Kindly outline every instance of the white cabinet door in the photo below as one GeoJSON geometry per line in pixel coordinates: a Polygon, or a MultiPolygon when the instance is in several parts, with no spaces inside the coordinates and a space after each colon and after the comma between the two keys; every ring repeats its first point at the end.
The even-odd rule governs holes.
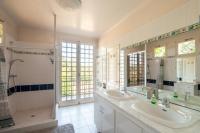
{"type": "Polygon", "coordinates": [[[102,115],[103,113],[102,118],[102,133],[114,133],[114,116],[115,118],[114,114],[114,110],[106,104],[104,103],[102,103],[101,107],[102,105],[102,115]]]}
{"type": "Polygon", "coordinates": [[[94,108],[94,119],[96,126],[98,132],[102,132],[102,118],[101,107],[99,101],[99,99],[95,97],[94,108]]]}
{"type": "Polygon", "coordinates": [[[127,118],[127,117],[122,114],[118,112],[116,112],[116,133],[142,133],[142,128],[141,128],[133,122],[127,118]]]}
{"type": "Polygon", "coordinates": [[[94,109],[94,116],[95,122],[97,129],[98,132],[105,133],[114,133],[114,110],[98,96],[96,95],[93,97],[95,98],[94,109]]]}

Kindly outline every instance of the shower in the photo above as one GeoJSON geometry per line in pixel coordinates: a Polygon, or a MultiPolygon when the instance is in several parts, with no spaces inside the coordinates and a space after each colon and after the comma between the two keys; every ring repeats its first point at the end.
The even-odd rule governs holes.
{"type": "Polygon", "coordinates": [[[10,78],[13,78],[14,87],[15,85],[15,83],[14,78],[18,75],[11,75],[11,71],[12,67],[14,64],[14,63],[18,61],[19,62],[24,62],[24,60],[20,59],[14,59],[9,62],[9,66],[8,79],[8,83],[7,87],[9,88],[9,84],[10,78]]]}

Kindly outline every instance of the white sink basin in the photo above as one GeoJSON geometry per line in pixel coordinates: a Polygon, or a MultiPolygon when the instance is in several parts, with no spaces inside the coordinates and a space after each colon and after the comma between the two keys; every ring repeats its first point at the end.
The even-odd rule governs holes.
{"type": "Polygon", "coordinates": [[[126,100],[131,99],[134,97],[128,94],[129,93],[124,93],[117,90],[108,90],[104,93],[111,98],[118,100],[126,100]]]}
{"type": "Polygon", "coordinates": [[[155,121],[171,128],[176,128],[185,127],[193,123],[194,122],[191,115],[190,111],[189,111],[186,109],[176,106],[176,107],[174,106],[168,109],[164,109],[159,105],[154,105],[148,102],[142,101],[138,101],[133,104],[132,104],[131,108],[132,108],[146,117],[152,119],[150,120],[155,120],[155,121]]]}

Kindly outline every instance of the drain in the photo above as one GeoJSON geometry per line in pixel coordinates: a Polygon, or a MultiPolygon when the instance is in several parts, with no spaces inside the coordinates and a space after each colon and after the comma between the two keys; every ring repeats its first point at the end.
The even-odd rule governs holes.
{"type": "Polygon", "coordinates": [[[31,117],[35,117],[35,115],[31,115],[31,117]]]}

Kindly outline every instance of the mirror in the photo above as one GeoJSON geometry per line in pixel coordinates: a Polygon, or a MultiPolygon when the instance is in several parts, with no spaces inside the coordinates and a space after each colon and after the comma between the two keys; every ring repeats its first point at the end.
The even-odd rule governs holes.
{"type": "MultiPolygon", "coordinates": [[[[155,88],[159,88],[160,95],[173,97],[174,93],[177,93],[181,96],[178,98],[184,97],[184,95],[189,94],[191,100],[194,99],[200,101],[200,72],[196,70],[200,67],[200,54],[199,56],[200,48],[200,25],[199,23],[192,27],[190,26],[186,27],[164,34],[127,47],[125,48],[121,48],[121,51],[125,51],[123,55],[120,54],[120,61],[122,57],[124,60],[119,62],[124,62],[124,68],[120,68],[120,79],[123,74],[124,85],[128,90],[132,90],[136,88],[142,90],[143,86],[155,88]]],[[[200,107],[199,102],[187,101],[189,103],[194,103],[200,107]]],[[[182,101],[183,103],[187,102],[183,98],[182,101]]]]}
{"type": "Polygon", "coordinates": [[[194,57],[189,57],[185,58],[177,58],[177,75],[178,81],[186,82],[191,83],[196,82],[196,74],[195,70],[196,64],[196,58],[194,57]]]}
{"type": "Polygon", "coordinates": [[[139,47],[130,49],[126,49],[125,51],[125,55],[127,64],[126,67],[127,65],[127,85],[128,87],[133,86],[140,86],[145,85],[145,47],[143,46],[139,47]]]}

